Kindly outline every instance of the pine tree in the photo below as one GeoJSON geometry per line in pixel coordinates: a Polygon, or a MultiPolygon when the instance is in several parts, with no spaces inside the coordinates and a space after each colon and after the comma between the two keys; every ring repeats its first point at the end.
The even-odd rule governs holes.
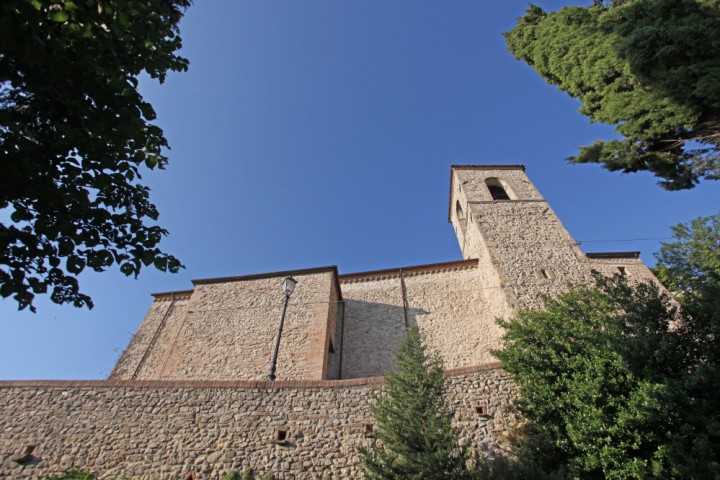
{"type": "Polygon", "coordinates": [[[720,180],[720,0],[594,0],[590,6],[573,5],[550,13],[533,4],[506,37],[507,45],[516,58],[525,62],[547,81],[581,102],[579,112],[594,121],[613,126],[620,137],[582,147],[577,155],[568,159],[574,163],[597,163],[612,171],[632,172],[649,171],[656,175],[664,189],[675,190],[691,188],[702,180],[720,180]]]}
{"type": "Polygon", "coordinates": [[[401,343],[396,356],[396,372],[386,375],[386,391],[371,409],[377,426],[375,442],[370,450],[362,452],[363,468],[368,479],[454,479],[467,478],[467,459],[465,450],[458,445],[458,439],[451,423],[452,417],[443,397],[444,383],[442,360],[437,353],[426,354],[418,329],[410,329],[401,343]]]}

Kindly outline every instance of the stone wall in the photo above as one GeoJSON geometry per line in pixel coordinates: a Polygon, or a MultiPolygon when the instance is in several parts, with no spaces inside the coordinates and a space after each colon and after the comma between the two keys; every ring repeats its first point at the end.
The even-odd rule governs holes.
{"type": "MultiPolygon", "coordinates": [[[[194,291],[156,295],[156,300],[142,325],[121,358],[109,379],[257,380],[267,377],[284,301],[281,285],[287,271],[255,276],[195,281],[194,291]]],[[[293,272],[298,282],[288,304],[277,365],[277,379],[318,380],[326,377],[330,364],[328,348],[334,333],[338,298],[337,277],[334,267],[293,272]]]]}
{"type": "Polygon", "coordinates": [[[609,276],[619,274],[627,276],[629,280],[641,282],[653,282],[659,284],[659,282],[650,269],[639,259],[638,252],[628,252],[626,253],[589,253],[590,268],[604,275],[609,276]]]}
{"type": "Polygon", "coordinates": [[[409,326],[418,326],[429,346],[440,353],[449,369],[493,361],[490,351],[500,346],[501,334],[495,319],[512,317],[518,308],[542,308],[542,295],[553,295],[566,289],[568,284],[591,284],[593,268],[607,275],[622,271],[636,280],[657,280],[634,254],[584,254],[519,165],[492,165],[488,166],[456,166],[452,168],[449,218],[457,233],[464,261],[340,275],[334,267],[195,281],[195,290],[155,295],[157,299],[110,378],[115,379],[187,379],[258,380],[266,377],[283,302],[280,285],[284,276],[292,274],[300,281],[290,300],[276,373],[280,379],[344,379],[381,375],[393,369],[393,350],[409,326]],[[493,199],[487,182],[502,184],[510,199],[493,199]]]}
{"type": "Polygon", "coordinates": [[[497,309],[493,307],[493,299],[498,290],[485,288],[483,273],[475,260],[466,261],[340,276],[340,280],[345,304],[342,378],[354,378],[384,374],[393,369],[393,353],[399,340],[405,333],[407,327],[418,327],[429,348],[440,353],[448,369],[494,361],[489,350],[499,347],[501,332],[495,321],[497,309]]]}
{"type": "Polygon", "coordinates": [[[457,230],[462,232],[461,245],[465,257],[489,257],[492,269],[496,271],[506,300],[511,310],[519,308],[541,308],[543,294],[551,295],[564,290],[569,283],[587,283],[591,281],[589,262],[553,211],[524,173],[524,166],[455,166],[451,174],[451,206],[448,217],[457,230]],[[505,187],[510,200],[494,200],[486,183],[490,178],[499,180],[505,187]]]}
{"type": "Polygon", "coordinates": [[[472,212],[478,223],[490,251],[494,255],[496,267],[505,286],[510,289],[520,308],[542,308],[542,294],[551,295],[566,289],[568,283],[589,283],[591,279],[588,263],[574,241],[545,202],[518,202],[508,201],[490,205],[484,204],[472,205],[472,212]]]}
{"type": "Polygon", "coordinates": [[[393,351],[406,331],[403,310],[401,287],[398,276],[366,282],[361,281],[341,284],[344,302],[344,314],[342,330],[342,359],[341,378],[357,378],[379,375],[392,369],[393,361],[393,351]]]}
{"type": "Polygon", "coordinates": [[[148,313],[115,366],[109,379],[124,379],[151,378],[159,367],[168,346],[172,344],[173,338],[173,326],[179,325],[185,316],[189,299],[192,292],[177,292],[167,295],[157,296],[148,313]]]}
{"type": "MultiPolygon", "coordinates": [[[[230,382],[136,381],[94,381],[0,382],[0,478],[37,478],[72,467],[94,471],[105,476],[122,475],[137,479],[189,479],[215,479],[230,471],[251,468],[260,474],[272,472],[280,479],[303,478],[360,478],[357,449],[372,442],[366,431],[372,421],[369,411],[370,395],[382,391],[382,378],[368,378],[355,380],[327,381],[230,382]],[[30,461],[23,466],[11,459],[30,445],[35,445],[30,461]],[[277,431],[286,431],[287,442],[277,441],[277,431]]],[[[448,400],[455,413],[455,424],[462,433],[462,441],[475,451],[504,450],[513,418],[507,410],[515,394],[507,374],[493,365],[450,371],[447,380],[448,400]]]]}

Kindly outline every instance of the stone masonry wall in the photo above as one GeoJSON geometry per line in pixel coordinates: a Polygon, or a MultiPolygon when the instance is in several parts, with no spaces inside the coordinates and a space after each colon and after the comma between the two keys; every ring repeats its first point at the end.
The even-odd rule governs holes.
{"type": "Polygon", "coordinates": [[[622,268],[629,279],[635,281],[660,283],[650,269],[645,265],[643,261],[638,258],[617,257],[615,258],[609,257],[607,258],[590,258],[590,267],[594,270],[606,276],[611,276],[620,273],[622,268]]]}
{"type": "Polygon", "coordinates": [[[527,308],[541,308],[543,304],[541,298],[543,294],[552,295],[567,288],[568,283],[591,283],[589,264],[580,250],[550,208],[545,202],[522,202],[506,201],[493,204],[478,204],[472,205],[473,216],[478,223],[490,251],[495,258],[495,265],[505,285],[510,288],[520,307],[527,308]]]}
{"type": "MultiPolygon", "coordinates": [[[[175,294],[159,295],[145,320],[118,363],[110,379],[257,380],[267,377],[284,301],[281,287],[283,276],[269,276],[260,278],[208,282],[198,281],[194,291],[179,299],[175,299],[175,294]]],[[[295,276],[298,282],[288,304],[277,365],[277,379],[320,380],[328,368],[327,349],[330,323],[334,322],[337,291],[333,292],[334,270],[295,276]]]]}
{"type": "Polygon", "coordinates": [[[350,283],[345,282],[341,284],[344,302],[344,313],[342,333],[342,359],[341,378],[359,378],[380,375],[391,370],[394,363],[393,352],[406,331],[404,318],[401,286],[398,278],[379,279],[374,281],[350,283]]]}
{"type": "Polygon", "coordinates": [[[568,283],[587,283],[591,281],[589,262],[550,207],[527,177],[521,166],[458,166],[450,173],[452,178],[450,220],[457,230],[464,231],[461,243],[464,257],[473,256],[488,256],[493,269],[497,274],[508,306],[513,310],[520,308],[542,308],[542,294],[554,294],[565,289],[568,283]],[[511,200],[494,200],[486,183],[487,178],[498,179],[504,186],[511,200]],[[460,219],[461,212],[467,219],[460,219]]]}
{"type": "Polygon", "coordinates": [[[499,347],[501,332],[495,321],[498,311],[493,302],[498,290],[485,288],[483,273],[476,261],[468,261],[390,271],[344,276],[340,277],[345,305],[342,362],[342,378],[355,378],[384,374],[393,368],[393,353],[400,338],[406,333],[406,316],[408,327],[418,327],[429,347],[441,355],[448,369],[494,361],[490,350],[499,347]]]}
{"type": "Polygon", "coordinates": [[[479,278],[479,267],[456,271],[416,275],[405,278],[410,323],[417,325],[428,346],[439,353],[443,359],[446,368],[455,368],[495,361],[489,350],[499,347],[502,332],[489,305],[488,290],[479,278]]]}
{"type": "Polygon", "coordinates": [[[151,378],[160,361],[165,350],[164,346],[172,343],[171,330],[167,325],[178,325],[185,316],[190,293],[180,295],[173,294],[162,298],[156,298],[144,320],[132,338],[128,346],[114,368],[109,379],[122,379],[151,378]]]}
{"type": "MultiPolygon", "coordinates": [[[[369,410],[370,395],[382,390],[382,379],[371,378],[359,380],[300,382],[182,382],[140,381],[0,382],[0,478],[38,478],[73,467],[94,471],[106,477],[121,475],[136,479],[216,479],[228,472],[252,468],[259,474],[273,472],[278,479],[325,478],[360,478],[357,449],[373,441],[366,433],[366,424],[373,424],[369,410]],[[30,461],[23,466],[11,460],[29,445],[35,445],[30,461]],[[287,443],[275,441],[278,430],[287,431],[287,443]]],[[[461,440],[475,451],[503,450],[514,420],[508,409],[515,393],[507,374],[493,365],[458,370],[447,377],[448,398],[455,415],[455,425],[462,431],[461,440]],[[486,407],[486,417],[477,412],[486,407]]]]}

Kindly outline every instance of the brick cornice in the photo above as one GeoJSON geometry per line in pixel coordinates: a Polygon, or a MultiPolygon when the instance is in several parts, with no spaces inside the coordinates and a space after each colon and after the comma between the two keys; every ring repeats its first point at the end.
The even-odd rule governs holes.
{"type": "Polygon", "coordinates": [[[162,292],[150,293],[154,297],[156,301],[161,300],[185,300],[189,299],[194,292],[194,290],[184,290],[180,291],[162,292]]]}
{"type": "MultiPolygon", "coordinates": [[[[340,388],[359,387],[373,385],[380,385],[384,383],[384,377],[365,377],[361,378],[338,380],[280,380],[276,381],[258,380],[217,381],[209,380],[18,380],[0,381],[0,388],[57,388],[61,389],[76,388],[128,388],[181,389],[246,389],[255,388],[269,390],[275,389],[340,388]]],[[[485,371],[500,369],[500,362],[492,362],[484,364],[445,370],[445,377],[451,377],[485,371]]]]}
{"type": "MultiPolygon", "coordinates": [[[[330,272],[333,276],[333,282],[335,282],[339,295],[341,296],[338,280],[338,271],[336,265],[325,266],[302,269],[261,273],[238,276],[220,277],[190,280],[195,286],[200,285],[224,283],[272,278],[278,277],[298,276],[330,272]]],[[[180,290],[182,291],[160,292],[151,294],[156,300],[187,299],[191,296],[194,290],[180,290]]]]}
{"type": "Polygon", "coordinates": [[[424,274],[456,271],[476,268],[478,264],[478,259],[470,259],[466,260],[420,265],[353,273],[340,275],[339,278],[341,284],[373,281],[399,277],[401,273],[406,277],[424,274]]]}

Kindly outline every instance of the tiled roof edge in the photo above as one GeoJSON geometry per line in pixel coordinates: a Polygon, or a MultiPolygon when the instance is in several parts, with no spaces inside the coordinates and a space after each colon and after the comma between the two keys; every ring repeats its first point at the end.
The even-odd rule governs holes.
{"type": "Polygon", "coordinates": [[[600,259],[609,258],[630,258],[637,259],[640,255],[640,251],[633,251],[629,252],[597,252],[585,253],[586,257],[591,258],[596,258],[600,259]]]}

